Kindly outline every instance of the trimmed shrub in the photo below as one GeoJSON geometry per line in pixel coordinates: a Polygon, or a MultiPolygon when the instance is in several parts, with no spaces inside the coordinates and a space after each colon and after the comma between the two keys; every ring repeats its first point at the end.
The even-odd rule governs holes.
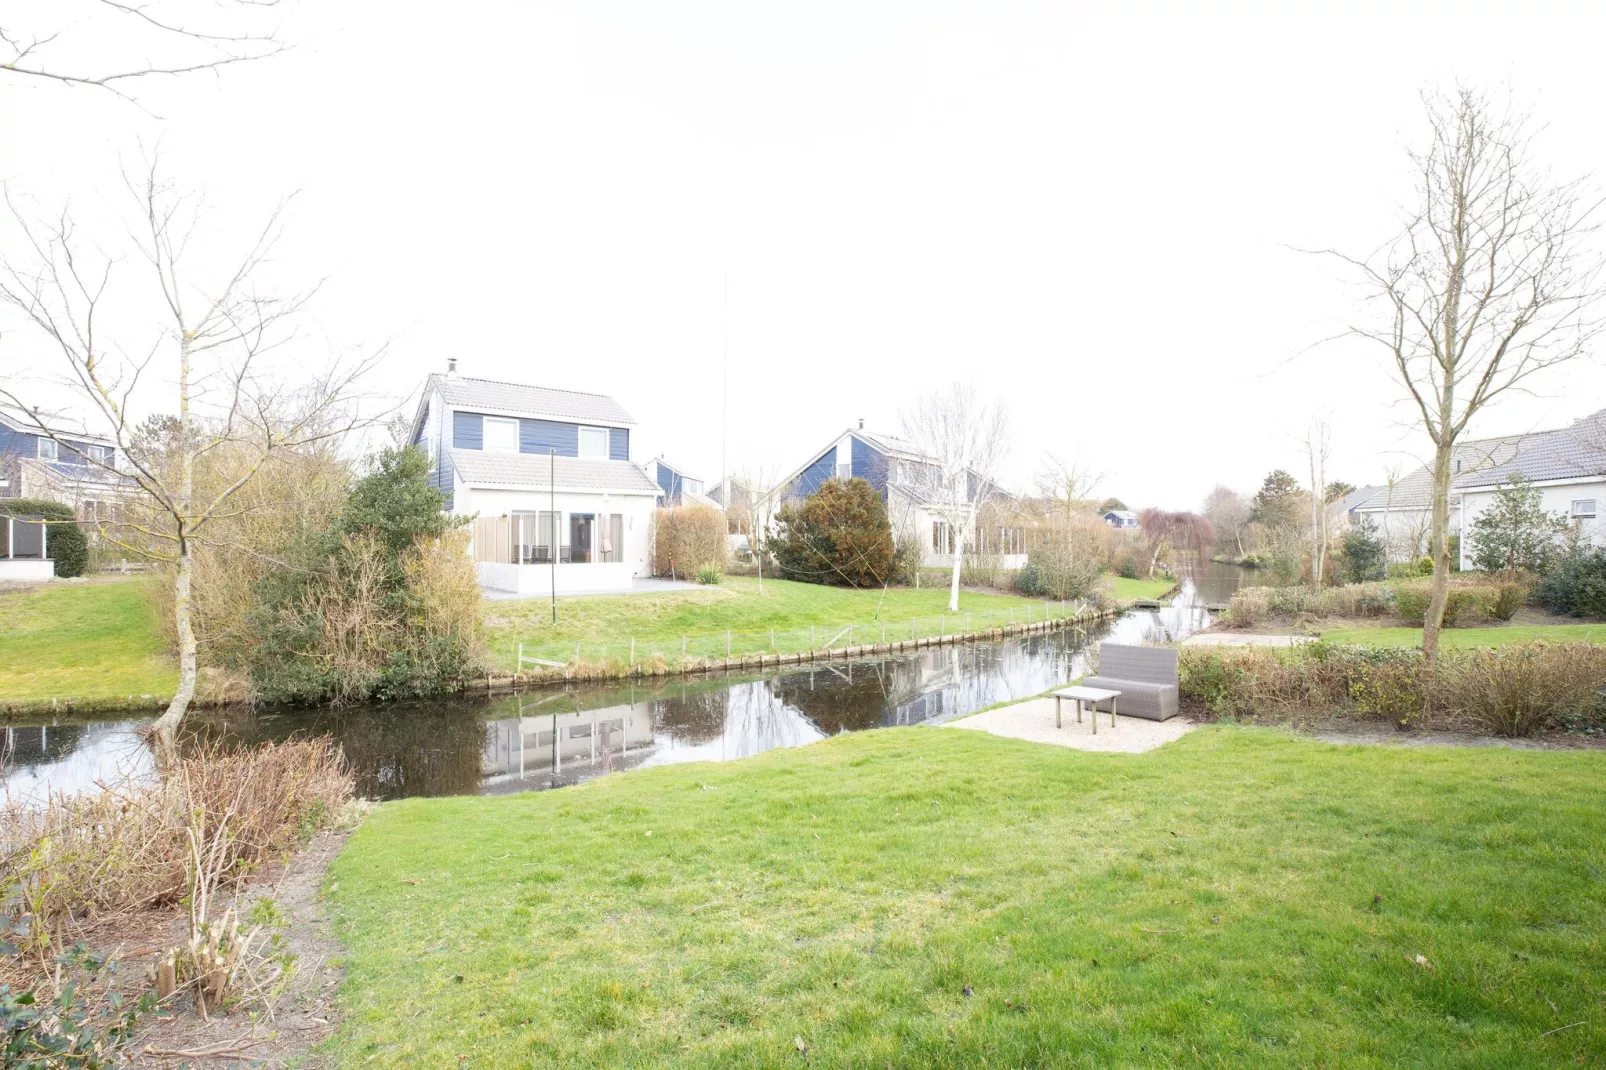
{"type": "Polygon", "coordinates": [[[1307,587],[1248,587],[1237,590],[1232,596],[1225,623],[1238,628],[1251,627],[1267,618],[1299,616],[1361,618],[1384,617],[1394,610],[1395,587],[1385,583],[1363,583],[1323,589],[1314,593],[1307,587]]]}
{"type": "Polygon", "coordinates": [[[1487,608],[1489,615],[1494,619],[1502,621],[1510,621],[1529,596],[1529,588],[1524,584],[1513,582],[1500,584],[1487,608]]]}
{"type": "Polygon", "coordinates": [[[1182,697],[1216,715],[1275,722],[1303,722],[1345,717],[1383,720],[1402,726],[1470,729],[1518,737],[1557,727],[1597,709],[1597,690],[1606,685],[1606,647],[1592,644],[1534,644],[1477,651],[1441,651],[1436,669],[1430,668],[1420,650],[1345,646],[1320,643],[1290,648],[1242,647],[1182,647],[1179,664],[1182,697]]]}
{"type": "Polygon", "coordinates": [[[774,554],[785,578],[808,582],[859,587],[882,585],[890,580],[895,548],[885,504],[868,482],[857,478],[845,481],[828,479],[800,505],[786,505],[777,515],[778,536],[772,540],[774,554]]]}
{"type": "MultiPolygon", "coordinates": [[[[1443,627],[1454,627],[1462,621],[1487,617],[1491,606],[1498,598],[1498,589],[1489,585],[1452,585],[1449,589],[1442,621],[1443,627]]],[[[1411,624],[1423,625],[1431,599],[1431,583],[1400,584],[1396,598],[1396,610],[1401,620],[1411,624]]]]}
{"type": "Polygon", "coordinates": [[[0,500],[0,516],[41,518],[47,522],[46,540],[47,554],[55,562],[55,576],[70,579],[84,574],[88,559],[87,541],[71,507],[52,500],[15,498],[0,500]]]}
{"type": "Polygon", "coordinates": [[[660,508],[654,512],[653,573],[659,576],[673,576],[683,579],[697,577],[706,565],[722,571],[727,564],[728,546],[725,517],[717,510],[703,505],[676,509],[660,508]]]}
{"type": "Polygon", "coordinates": [[[1582,547],[1566,555],[1538,582],[1533,595],[1535,601],[1555,612],[1575,616],[1606,617],[1606,549],[1582,547]]]}

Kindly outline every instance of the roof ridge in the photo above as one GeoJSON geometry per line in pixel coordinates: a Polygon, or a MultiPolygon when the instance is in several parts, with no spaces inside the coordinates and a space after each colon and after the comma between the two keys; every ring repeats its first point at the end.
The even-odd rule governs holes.
{"type": "Polygon", "coordinates": [[[474,376],[462,376],[449,377],[436,373],[431,373],[431,377],[438,377],[443,381],[468,381],[501,386],[510,386],[599,398],[617,402],[616,398],[612,395],[591,391],[574,390],[567,388],[546,386],[530,383],[490,379],[474,376]]]}

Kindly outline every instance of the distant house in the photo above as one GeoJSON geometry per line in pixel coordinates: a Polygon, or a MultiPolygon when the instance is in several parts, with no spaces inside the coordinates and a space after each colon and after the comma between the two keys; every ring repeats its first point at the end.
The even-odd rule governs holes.
{"type": "Polygon", "coordinates": [[[71,506],[82,521],[110,520],[120,502],[133,492],[131,481],[117,471],[121,459],[112,440],[35,421],[31,418],[0,414],[0,497],[47,499],[71,506]]]}
{"type": "MultiPolygon", "coordinates": [[[[848,429],[781,482],[779,493],[785,500],[800,501],[816,491],[827,479],[863,479],[879,492],[886,503],[895,538],[916,537],[923,549],[922,565],[929,567],[951,567],[956,540],[948,522],[932,508],[932,498],[928,488],[935,461],[912,444],[894,435],[865,430],[861,421],[857,427],[848,429]]],[[[1026,565],[1025,535],[1019,526],[983,517],[965,556],[997,559],[999,567],[1013,569],[1026,565]]],[[[972,475],[969,492],[974,498],[983,481],[972,475]]],[[[994,487],[994,497],[1008,499],[1012,496],[994,487]]]]}
{"type": "MultiPolygon", "coordinates": [[[[1588,539],[1598,545],[1606,542],[1600,507],[1606,502],[1606,409],[1564,428],[1461,442],[1452,455],[1448,527],[1451,534],[1467,533],[1472,522],[1494,501],[1495,493],[1517,475],[1540,491],[1543,508],[1576,522],[1588,539]]],[[[1403,559],[1425,554],[1431,520],[1433,474],[1431,466],[1425,464],[1391,486],[1378,487],[1352,510],[1360,518],[1370,517],[1385,536],[1392,557],[1403,559]]],[[[1474,549],[1468,538],[1460,539],[1460,567],[1469,568],[1474,549]]]]}
{"type": "Polygon", "coordinates": [[[671,464],[661,456],[650,460],[644,467],[647,475],[661,490],[660,505],[680,507],[690,505],[710,506],[717,507],[718,501],[704,494],[704,481],[692,475],[682,468],[671,464]]]}
{"type": "Polygon", "coordinates": [[[1138,516],[1134,511],[1121,509],[1112,509],[1103,513],[1102,518],[1106,523],[1115,528],[1126,530],[1135,530],[1139,528],[1139,521],[1138,516]]]}
{"type": "Polygon", "coordinates": [[[631,436],[635,421],[613,398],[602,395],[458,376],[451,360],[446,373],[427,377],[409,439],[430,457],[432,482],[446,495],[447,512],[474,517],[472,551],[483,588],[524,595],[559,593],[630,590],[632,578],[648,573],[651,514],[661,489],[631,458],[631,436]]]}

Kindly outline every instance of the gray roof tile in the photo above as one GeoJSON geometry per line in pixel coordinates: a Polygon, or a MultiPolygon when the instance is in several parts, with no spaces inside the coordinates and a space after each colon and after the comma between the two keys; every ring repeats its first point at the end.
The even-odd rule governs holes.
{"type": "Polygon", "coordinates": [[[613,398],[604,395],[448,375],[431,374],[425,390],[425,398],[433,390],[438,390],[446,403],[457,408],[473,409],[480,408],[514,412],[530,416],[589,422],[609,426],[633,426],[636,422],[613,398]]]}
{"type": "Polygon", "coordinates": [[[599,491],[656,496],[661,490],[638,466],[628,461],[561,457],[553,458],[539,454],[517,454],[452,448],[449,452],[455,472],[465,482],[477,485],[545,489],[599,491]]]}

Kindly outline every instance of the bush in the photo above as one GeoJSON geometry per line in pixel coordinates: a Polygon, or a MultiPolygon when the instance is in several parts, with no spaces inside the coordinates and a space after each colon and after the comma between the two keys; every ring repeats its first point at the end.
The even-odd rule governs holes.
{"type": "Polygon", "coordinates": [[[428,460],[420,450],[410,448],[381,452],[368,475],[355,484],[339,517],[325,530],[301,536],[287,555],[295,567],[268,573],[258,581],[248,624],[256,637],[247,655],[252,682],[260,699],[293,702],[340,702],[420,696],[453,691],[480,672],[483,644],[479,590],[459,522],[442,514],[442,494],[427,482],[428,460]]]}
{"type": "Polygon", "coordinates": [[[1559,726],[1596,708],[1598,689],[1606,684],[1606,647],[1590,644],[1536,644],[1483,651],[1441,651],[1436,669],[1430,669],[1420,650],[1377,649],[1316,643],[1292,648],[1241,647],[1182,647],[1179,665],[1181,694],[1213,714],[1275,722],[1317,720],[1343,716],[1431,728],[1468,728],[1504,735],[1525,735],[1559,726]]]}
{"type": "Polygon", "coordinates": [[[1121,558],[1117,567],[1117,573],[1120,577],[1134,580],[1140,578],[1139,570],[1135,560],[1130,554],[1121,558]]]}
{"type": "Polygon", "coordinates": [[[1510,621],[1529,596],[1529,588],[1522,583],[1509,582],[1499,585],[1491,602],[1487,607],[1489,615],[1494,619],[1502,621],[1510,621]]]}
{"type": "Polygon", "coordinates": [[[0,864],[35,945],[44,948],[71,940],[73,928],[100,914],[178,902],[187,890],[192,833],[217,863],[227,885],[241,881],[267,861],[299,845],[303,837],[333,822],[352,796],[354,786],[338,747],[327,736],[230,752],[207,751],[179,760],[178,767],[159,780],[128,780],[85,793],[53,795],[42,809],[18,800],[0,808],[0,864]]]}
{"type": "Polygon", "coordinates": [[[784,577],[807,582],[855,586],[879,586],[891,580],[894,544],[885,505],[880,495],[864,479],[843,480],[829,479],[800,505],[786,505],[776,516],[778,535],[772,540],[775,556],[784,577]]]}
{"type": "Polygon", "coordinates": [[[718,585],[721,581],[721,572],[718,566],[712,564],[708,564],[701,567],[697,574],[697,582],[703,585],[718,585]]]}
{"type": "Polygon", "coordinates": [[[1535,601],[1558,613],[1576,616],[1606,617],[1606,550],[1590,547],[1579,547],[1559,560],[1538,582],[1533,595],[1535,601]]]}
{"type": "MultiPolygon", "coordinates": [[[[1016,577],[1016,587],[1025,594],[1061,600],[1079,600],[1096,596],[1103,576],[1107,536],[1111,528],[1097,517],[1073,517],[1055,519],[1038,532],[1028,556],[1027,564],[1016,577]]],[[[1124,563],[1136,575],[1136,564],[1128,556],[1124,563]]]]}
{"type": "Polygon", "coordinates": [[[43,518],[46,522],[46,552],[54,562],[56,577],[73,578],[84,574],[88,561],[87,541],[71,507],[51,500],[15,498],[11,499],[0,499],[0,516],[43,518]]]}
{"type": "MultiPolygon", "coordinates": [[[[1492,605],[1498,601],[1498,589],[1491,585],[1452,585],[1449,590],[1441,625],[1445,627],[1453,627],[1464,620],[1470,620],[1486,617],[1492,605]]],[[[1396,597],[1396,609],[1401,620],[1414,625],[1423,625],[1431,599],[1431,583],[1400,584],[1396,597]]]]}
{"type": "Polygon", "coordinates": [[[909,586],[917,585],[924,555],[923,546],[919,538],[910,533],[898,538],[895,544],[892,566],[892,582],[909,586]]]}
{"type": "Polygon", "coordinates": [[[1376,527],[1375,523],[1370,517],[1366,517],[1360,527],[1346,532],[1342,541],[1340,556],[1343,575],[1352,583],[1358,583],[1383,580],[1386,576],[1386,546],[1376,527]]]}
{"type": "Polygon", "coordinates": [[[684,579],[697,576],[706,565],[723,571],[727,564],[728,544],[725,517],[717,510],[703,505],[673,509],[661,508],[655,511],[653,534],[653,574],[660,576],[673,576],[684,579]]]}
{"type": "Polygon", "coordinates": [[[1315,617],[1372,618],[1385,616],[1394,609],[1395,587],[1384,583],[1362,583],[1324,589],[1314,593],[1307,587],[1248,587],[1237,590],[1231,598],[1226,620],[1233,627],[1246,628],[1271,617],[1311,616],[1315,617]]]}

